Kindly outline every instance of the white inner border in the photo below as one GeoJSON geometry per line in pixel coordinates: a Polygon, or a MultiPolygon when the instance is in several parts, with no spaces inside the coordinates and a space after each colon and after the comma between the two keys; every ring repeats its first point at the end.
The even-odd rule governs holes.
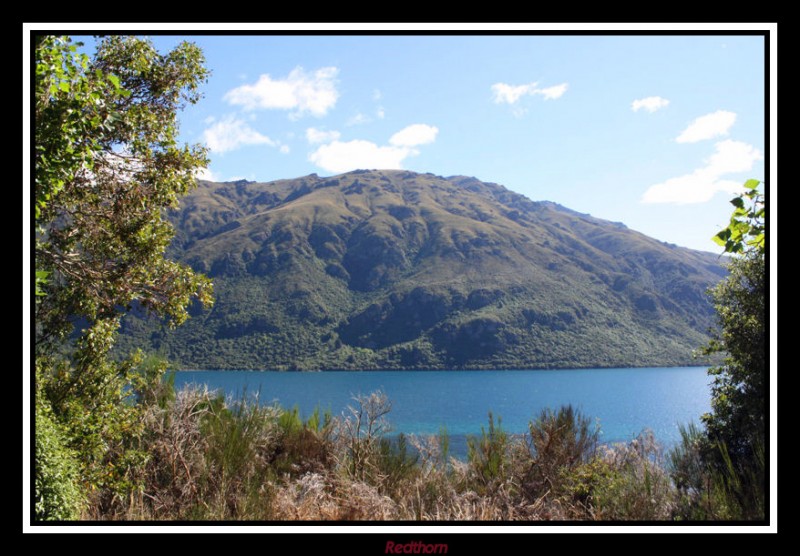
{"type": "Polygon", "coordinates": [[[61,24],[23,23],[23,181],[23,423],[23,470],[22,493],[23,533],[82,533],[99,532],[152,533],[156,532],[199,533],[353,533],[423,533],[435,543],[434,533],[493,533],[642,533],[647,532],[670,533],[754,533],[777,532],[777,210],[769,210],[769,235],[770,309],[769,316],[770,338],[770,446],[769,461],[770,475],[769,526],[680,526],[668,521],[662,526],[618,526],[596,525],[560,526],[505,524],[501,526],[485,525],[483,521],[468,525],[341,525],[243,526],[219,525],[179,526],[115,525],[31,526],[30,521],[30,506],[33,502],[30,473],[30,388],[31,384],[30,291],[30,174],[30,31],[40,30],[57,31],[61,29],[69,32],[99,30],[108,31],[173,31],[177,34],[228,31],[232,33],[280,31],[400,31],[404,32],[455,31],[585,31],[589,32],[638,31],[683,31],[694,33],[728,31],[769,30],[769,157],[767,161],[769,176],[769,207],[777,207],[777,23],[734,23],[730,24],[670,23],[571,23],[546,24],[509,22],[505,23],[454,23],[450,24],[416,23],[349,23],[339,24],[317,23],[289,23],[271,24],[249,23],[79,23],[61,24]]]}

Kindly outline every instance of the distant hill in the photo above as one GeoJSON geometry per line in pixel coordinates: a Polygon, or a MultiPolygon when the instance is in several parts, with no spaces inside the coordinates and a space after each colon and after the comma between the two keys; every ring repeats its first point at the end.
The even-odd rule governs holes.
{"type": "Polygon", "coordinates": [[[679,365],[696,363],[691,352],[705,343],[715,317],[705,291],[726,274],[718,256],[666,244],[614,223],[578,213],[551,202],[534,202],[499,185],[463,176],[441,177],[404,171],[358,171],[328,178],[313,175],[267,183],[202,181],[171,217],[177,232],[171,255],[214,278],[217,302],[210,311],[194,306],[191,320],[174,332],[135,312],[124,319],[120,349],[142,347],[164,353],[184,369],[331,369],[534,368],[679,365]]]}

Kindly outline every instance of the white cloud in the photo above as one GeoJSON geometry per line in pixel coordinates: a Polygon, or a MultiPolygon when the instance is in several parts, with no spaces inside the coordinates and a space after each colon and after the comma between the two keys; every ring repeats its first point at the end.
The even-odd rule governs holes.
{"type": "Polygon", "coordinates": [[[309,160],[326,171],[341,173],[357,169],[402,169],[402,160],[417,152],[412,149],[403,147],[387,146],[379,146],[374,143],[363,140],[353,140],[346,142],[335,141],[329,144],[323,145],[309,155],[309,160]]]}
{"type": "Polygon", "coordinates": [[[504,103],[513,105],[517,102],[524,96],[542,95],[547,100],[560,98],[567,90],[569,84],[565,83],[545,88],[539,88],[537,81],[532,83],[521,85],[511,85],[504,83],[496,83],[491,86],[493,97],[493,101],[498,104],[504,103]]]}
{"type": "Polygon", "coordinates": [[[715,144],[716,150],[706,161],[708,169],[716,175],[748,171],[752,168],[754,163],[764,159],[760,150],[744,142],[732,140],[724,140],[715,144]]]}
{"type": "Polygon", "coordinates": [[[290,152],[290,147],[287,145],[284,144],[279,147],[279,152],[282,154],[289,154],[290,152]]]}
{"type": "Polygon", "coordinates": [[[389,141],[391,145],[403,147],[413,147],[434,142],[439,131],[437,127],[424,124],[413,124],[392,135],[389,141]]]}
{"type": "Polygon", "coordinates": [[[718,110],[716,112],[696,118],[675,140],[679,143],[692,143],[711,138],[727,134],[730,128],[734,123],[736,119],[736,114],[730,111],[718,110]]]}
{"type": "Polygon", "coordinates": [[[513,104],[517,102],[523,95],[530,94],[534,91],[538,83],[535,82],[525,85],[514,86],[503,83],[497,83],[492,85],[491,89],[493,93],[493,99],[495,103],[504,103],[513,104]]]}
{"type": "Polygon", "coordinates": [[[209,181],[220,181],[220,177],[218,174],[207,168],[201,168],[195,171],[195,176],[197,179],[209,181]]]}
{"type": "Polygon", "coordinates": [[[631,107],[634,112],[644,109],[651,113],[668,106],[670,102],[669,100],[659,96],[652,96],[639,99],[633,100],[631,107]]]}
{"type": "Polygon", "coordinates": [[[755,162],[764,159],[760,150],[746,143],[732,140],[726,140],[716,143],[714,154],[705,160],[705,166],[685,175],[669,179],[663,182],[649,187],[642,197],[642,203],[665,203],[684,204],[708,202],[718,191],[733,194],[740,192],[744,182],[721,178],[725,175],[751,170],[755,162]]]}
{"type": "Polygon", "coordinates": [[[543,95],[545,100],[548,100],[560,98],[566,91],[568,87],[568,83],[563,83],[558,85],[542,89],[538,89],[533,92],[533,94],[539,94],[543,95]]]}
{"type": "Polygon", "coordinates": [[[229,91],[223,98],[231,104],[243,106],[246,110],[265,109],[277,109],[292,110],[291,116],[298,117],[308,113],[318,117],[325,115],[337,102],[339,94],[336,88],[336,76],[339,70],[335,67],[325,67],[308,74],[299,65],[284,79],[273,79],[267,74],[262,74],[254,84],[245,84],[229,91]]]}
{"type": "Polygon", "coordinates": [[[310,144],[327,143],[339,139],[340,135],[339,131],[326,131],[311,127],[306,129],[306,139],[310,144]]]}
{"type": "Polygon", "coordinates": [[[381,106],[379,106],[376,111],[376,117],[379,119],[384,119],[385,117],[385,111],[383,107],[381,106]]]}
{"type": "Polygon", "coordinates": [[[359,112],[354,116],[348,119],[345,123],[346,126],[352,126],[365,124],[371,122],[372,120],[371,118],[359,112]]]}
{"type": "Polygon", "coordinates": [[[742,183],[730,180],[722,180],[703,169],[697,169],[693,173],[666,180],[661,183],[652,186],[643,194],[642,203],[653,204],[669,203],[676,204],[693,204],[706,202],[712,199],[715,194],[721,191],[734,193],[740,189],[742,183]]]}
{"type": "Polygon", "coordinates": [[[335,173],[341,173],[357,169],[403,169],[403,160],[420,153],[415,147],[434,142],[439,129],[425,124],[413,124],[392,135],[389,141],[389,145],[380,146],[370,141],[362,140],[354,140],[345,142],[336,140],[320,146],[308,156],[310,161],[324,170],[335,173]]]}
{"type": "Polygon", "coordinates": [[[263,144],[271,146],[278,146],[275,141],[251,128],[246,122],[232,115],[230,115],[212,125],[203,132],[203,136],[206,144],[211,151],[221,153],[233,150],[243,146],[252,145],[263,144]]]}

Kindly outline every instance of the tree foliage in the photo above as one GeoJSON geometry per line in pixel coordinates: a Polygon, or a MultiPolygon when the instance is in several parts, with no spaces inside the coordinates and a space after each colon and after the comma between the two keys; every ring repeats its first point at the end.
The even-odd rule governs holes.
{"type": "Polygon", "coordinates": [[[764,492],[764,453],[766,430],[767,343],[766,330],[765,211],[764,200],[758,180],[749,180],[745,185],[745,192],[731,201],[735,208],[729,225],[713,238],[733,255],[729,265],[730,275],[711,292],[721,327],[708,347],[707,352],[723,352],[727,354],[723,364],[708,371],[714,378],[712,386],[712,413],[703,416],[709,439],[714,447],[711,453],[711,463],[737,483],[736,490],[743,508],[759,508],[764,492]]]}
{"type": "Polygon", "coordinates": [[[763,440],[765,423],[765,398],[767,363],[766,359],[765,294],[764,257],[748,257],[733,261],[730,266],[730,276],[715,289],[713,295],[718,311],[721,330],[712,346],[713,350],[724,351],[728,354],[722,366],[712,368],[711,373],[714,377],[713,390],[713,414],[707,421],[711,435],[725,440],[731,450],[738,453],[742,450],[736,447],[757,437],[763,440]]]}
{"type": "Polygon", "coordinates": [[[135,390],[139,355],[121,363],[109,360],[121,315],[135,303],[178,324],[187,318],[187,306],[194,298],[208,305],[213,299],[210,280],[163,256],[174,232],[164,216],[195,183],[196,172],[208,163],[204,148],[178,144],[177,112],[187,104],[199,100],[199,86],[208,78],[201,50],[186,41],[162,56],[148,40],[127,36],[110,36],[98,41],[95,56],[82,55],[68,37],[40,36],[35,38],[35,201],[36,329],[37,407],[45,407],[62,429],[69,449],[77,453],[84,487],[116,490],[133,487],[126,483],[127,470],[145,457],[135,449],[135,438],[142,429],[136,406],[129,399],[135,390]]]}
{"type": "Polygon", "coordinates": [[[36,462],[35,485],[35,515],[40,520],[61,520],[76,519],[79,515],[83,501],[83,497],[78,482],[78,463],[74,453],[65,446],[64,435],[59,425],[54,421],[50,409],[40,398],[36,408],[36,431],[35,446],[36,462]]]}
{"type": "Polygon", "coordinates": [[[186,102],[197,102],[197,88],[206,76],[201,51],[187,42],[165,57],[159,54],[147,40],[116,36],[102,40],[93,61],[77,53],[66,39],[43,37],[37,46],[36,119],[36,198],[38,233],[36,245],[37,272],[50,272],[50,281],[37,308],[37,349],[48,349],[51,340],[60,341],[70,330],[70,317],[83,316],[94,324],[114,318],[135,301],[180,323],[186,318],[185,307],[193,296],[210,301],[210,283],[187,267],[163,258],[173,232],[162,211],[177,207],[178,200],[195,182],[195,171],[208,163],[203,148],[178,145],[176,112],[186,102]]]}
{"type": "Polygon", "coordinates": [[[765,249],[765,219],[766,211],[763,194],[760,190],[760,181],[751,179],[744,183],[744,192],[730,201],[735,208],[728,226],[711,238],[718,244],[724,247],[726,253],[736,253],[763,254],[765,249]]]}

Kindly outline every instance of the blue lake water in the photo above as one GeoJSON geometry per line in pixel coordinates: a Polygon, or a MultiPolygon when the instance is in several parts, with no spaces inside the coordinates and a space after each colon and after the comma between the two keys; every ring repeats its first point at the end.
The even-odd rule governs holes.
{"type": "Polygon", "coordinates": [[[250,371],[183,371],[176,373],[176,389],[190,383],[203,384],[236,398],[258,393],[261,403],[279,402],[284,407],[298,406],[304,418],[318,406],[339,416],[352,402],[353,395],[384,390],[393,404],[388,418],[396,433],[435,434],[444,426],[451,436],[451,447],[454,454],[465,453],[465,435],[478,434],[487,424],[489,411],[502,418],[502,426],[508,433],[522,433],[543,408],[571,404],[587,416],[599,422],[602,442],[628,441],[648,427],[665,446],[673,445],[680,438],[678,425],[699,422],[700,416],[710,410],[710,382],[706,367],[673,367],[669,368],[639,368],[526,371],[513,370],[483,371],[258,372],[250,371]]]}

